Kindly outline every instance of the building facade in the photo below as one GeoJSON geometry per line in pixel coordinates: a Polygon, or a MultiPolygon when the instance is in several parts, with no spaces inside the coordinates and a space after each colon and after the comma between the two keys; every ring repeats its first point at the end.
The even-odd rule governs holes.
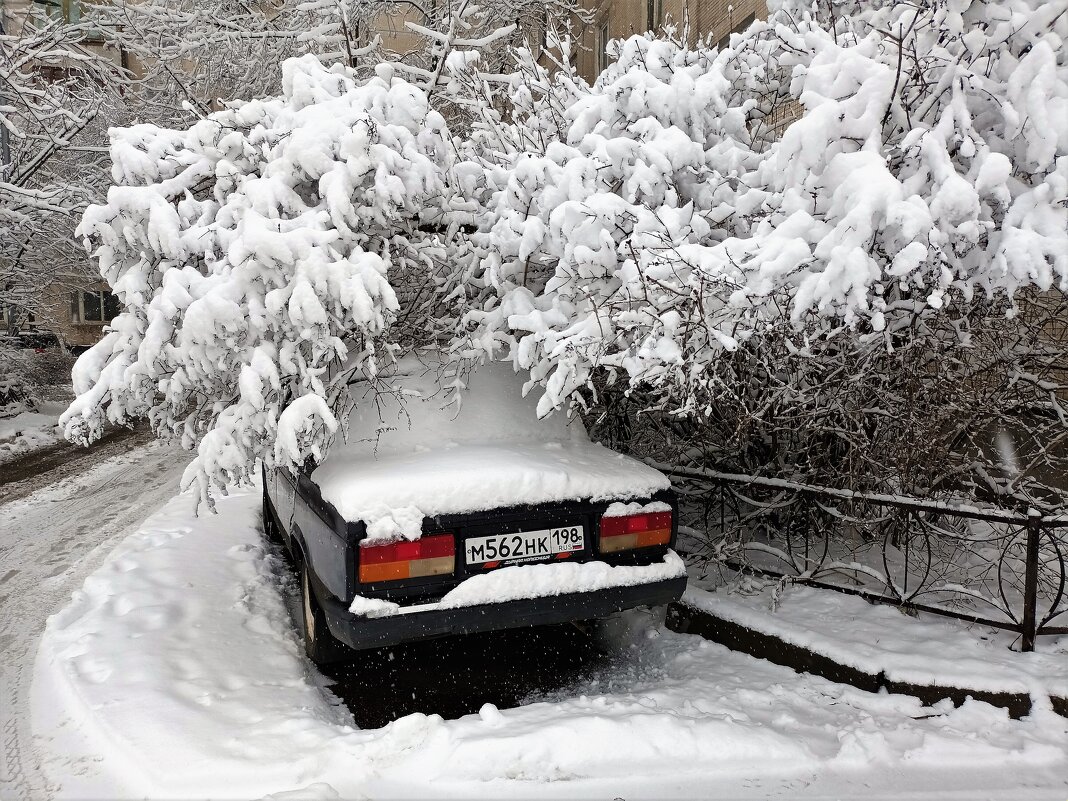
{"type": "Polygon", "coordinates": [[[608,64],[607,45],[612,40],[659,29],[665,25],[674,25],[681,34],[685,25],[690,43],[708,37],[718,44],[726,44],[731,33],[744,30],[756,19],[767,18],[767,7],[764,0],[647,0],[590,0],[589,6],[593,19],[592,25],[583,25],[578,39],[577,68],[581,76],[591,82],[608,64]]]}

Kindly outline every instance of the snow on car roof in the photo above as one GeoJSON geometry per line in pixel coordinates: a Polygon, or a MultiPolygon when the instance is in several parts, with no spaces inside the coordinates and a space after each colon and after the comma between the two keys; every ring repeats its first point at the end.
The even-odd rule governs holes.
{"type": "Polygon", "coordinates": [[[580,421],[559,412],[539,421],[533,397],[522,397],[522,380],[507,364],[487,364],[459,377],[466,385],[457,408],[448,389],[457,376],[454,367],[430,360],[417,364],[407,359],[385,376],[387,392],[364,383],[353,386],[354,409],[348,419],[348,440],[336,442],[327,458],[310,475],[324,497],[346,520],[366,522],[370,539],[418,538],[424,516],[479,511],[508,506],[580,499],[611,500],[646,497],[670,485],[666,476],[649,466],[590,441],[580,421]]]}

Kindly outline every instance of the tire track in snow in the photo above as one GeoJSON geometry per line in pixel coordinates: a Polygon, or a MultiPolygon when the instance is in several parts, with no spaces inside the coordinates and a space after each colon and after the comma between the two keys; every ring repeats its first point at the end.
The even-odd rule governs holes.
{"type": "Polygon", "coordinates": [[[48,617],[60,607],[124,536],[175,494],[189,454],[154,443],[116,454],[96,453],[96,462],[85,471],[71,475],[69,470],[40,477],[44,483],[18,499],[0,503],[0,611],[0,749],[0,799],[37,799],[51,797],[57,789],[48,781],[33,743],[29,718],[29,693],[38,642],[48,617]]]}
{"type": "Polygon", "coordinates": [[[57,482],[62,479],[73,478],[99,464],[109,457],[151,442],[154,438],[151,432],[142,428],[133,430],[119,429],[107,433],[89,449],[66,442],[61,442],[21,456],[13,460],[0,463],[0,505],[16,500],[32,493],[42,486],[57,482]]]}

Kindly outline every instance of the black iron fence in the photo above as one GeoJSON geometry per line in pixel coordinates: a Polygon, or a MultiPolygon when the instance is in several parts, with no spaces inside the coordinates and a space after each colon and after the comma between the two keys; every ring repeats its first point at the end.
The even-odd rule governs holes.
{"type": "Polygon", "coordinates": [[[832,488],[657,464],[675,478],[695,528],[706,534],[687,544],[697,557],[703,556],[732,569],[857,595],[872,601],[969,621],[1019,633],[1021,651],[1032,651],[1037,636],[1068,634],[1068,563],[1068,516],[1047,517],[1037,512],[1022,515],[1000,510],[832,488]]]}

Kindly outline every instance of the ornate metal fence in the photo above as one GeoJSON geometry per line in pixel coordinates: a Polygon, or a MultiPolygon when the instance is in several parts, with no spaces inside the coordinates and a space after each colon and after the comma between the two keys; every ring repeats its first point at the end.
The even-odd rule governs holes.
{"type": "Polygon", "coordinates": [[[872,601],[965,620],[1020,633],[1020,650],[1033,651],[1036,636],[1068,634],[1068,563],[1068,516],[1018,515],[1004,511],[792,483],[785,481],[656,465],[673,476],[698,527],[708,535],[694,543],[695,556],[705,555],[731,568],[858,595],[872,601]]]}

